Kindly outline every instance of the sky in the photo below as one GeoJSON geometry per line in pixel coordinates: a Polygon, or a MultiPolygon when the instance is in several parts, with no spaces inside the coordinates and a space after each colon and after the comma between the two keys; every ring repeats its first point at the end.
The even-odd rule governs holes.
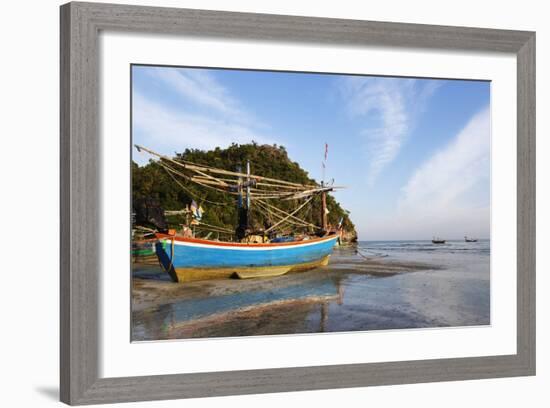
{"type": "MultiPolygon", "coordinates": [[[[476,81],[235,70],[146,66],[132,65],[132,141],[168,156],[188,148],[207,149],[254,142],[286,146],[290,158],[320,182],[326,142],[329,146],[324,179],[347,187],[333,194],[343,207],[349,210],[360,240],[391,240],[430,239],[435,236],[447,239],[462,239],[465,235],[482,239],[490,236],[490,81],[476,81]]],[[[143,166],[151,157],[133,150],[133,160],[143,166]]]]}

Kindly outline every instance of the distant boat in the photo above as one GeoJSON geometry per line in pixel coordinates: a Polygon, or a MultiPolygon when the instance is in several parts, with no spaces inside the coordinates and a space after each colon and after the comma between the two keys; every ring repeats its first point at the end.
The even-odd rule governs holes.
{"type": "Polygon", "coordinates": [[[465,242],[477,242],[477,239],[473,238],[468,238],[467,236],[463,237],[465,238],[465,242]]]}
{"type": "Polygon", "coordinates": [[[446,242],[446,240],[438,238],[433,237],[435,238],[432,239],[432,243],[435,244],[445,244],[446,242]]]}
{"type": "Polygon", "coordinates": [[[157,241],[158,240],[155,238],[150,239],[132,240],[132,247],[131,252],[132,256],[136,258],[143,257],[154,256],[156,253],[155,244],[157,241]]]}
{"type": "Polygon", "coordinates": [[[151,256],[155,256],[156,252],[155,246],[157,239],[153,233],[156,231],[141,227],[132,230],[132,243],[131,252],[132,256],[135,260],[140,259],[146,258],[151,256]]]}

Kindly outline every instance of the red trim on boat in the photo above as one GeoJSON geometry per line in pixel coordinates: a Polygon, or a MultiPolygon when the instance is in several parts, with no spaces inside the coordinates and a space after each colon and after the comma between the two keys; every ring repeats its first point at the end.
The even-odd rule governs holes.
{"type": "Polygon", "coordinates": [[[241,247],[263,247],[286,246],[294,246],[298,245],[311,243],[315,242],[319,242],[331,239],[337,236],[337,234],[332,234],[328,236],[306,240],[298,241],[274,243],[239,243],[207,240],[195,238],[189,238],[183,237],[160,233],[155,233],[156,237],[159,239],[166,239],[173,240],[179,242],[183,242],[196,243],[200,244],[218,246],[241,247]]]}

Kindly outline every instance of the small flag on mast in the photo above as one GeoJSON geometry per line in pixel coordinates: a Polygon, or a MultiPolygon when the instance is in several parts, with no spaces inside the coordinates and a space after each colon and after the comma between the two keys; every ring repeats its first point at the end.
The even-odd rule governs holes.
{"type": "Polygon", "coordinates": [[[328,152],[328,143],[325,143],[325,151],[324,158],[325,162],[327,160],[328,152]]]}

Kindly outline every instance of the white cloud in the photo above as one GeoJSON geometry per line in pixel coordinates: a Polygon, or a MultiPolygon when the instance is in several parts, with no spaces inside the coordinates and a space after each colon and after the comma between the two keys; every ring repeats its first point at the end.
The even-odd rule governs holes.
{"type": "MultiPolygon", "coordinates": [[[[156,80],[164,94],[177,96],[176,102],[162,99],[150,92],[146,94],[142,91],[134,88],[132,110],[134,143],[143,145],[164,154],[171,155],[187,148],[210,149],[227,146],[233,143],[245,144],[254,141],[261,143],[271,143],[270,139],[262,134],[258,129],[266,129],[265,125],[254,118],[231,93],[228,89],[223,86],[210,74],[204,71],[193,69],[150,67],[146,71],[149,76],[156,80]]],[[[139,164],[147,163],[148,157],[137,154],[133,156],[139,164]]]]}
{"type": "Polygon", "coordinates": [[[151,76],[162,81],[180,96],[195,104],[211,109],[216,113],[233,116],[235,121],[248,121],[252,120],[251,115],[243,109],[237,99],[232,96],[229,91],[225,88],[211,75],[203,70],[159,67],[154,67],[145,71],[151,76]]]}
{"type": "Polygon", "coordinates": [[[442,150],[433,155],[430,159],[419,168],[403,189],[403,198],[400,204],[404,211],[410,208],[429,208],[442,209],[450,207],[464,201],[465,195],[469,192],[479,183],[488,181],[489,173],[490,135],[490,110],[486,108],[473,117],[462,131],[442,150]]]}
{"type": "Polygon", "coordinates": [[[396,213],[391,219],[370,220],[368,235],[382,236],[386,238],[417,239],[430,239],[434,234],[448,239],[460,238],[464,235],[483,237],[489,237],[490,221],[490,110],[485,108],[474,116],[449,144],[421,165],[402,189],[396,213]]]}
{"type": "MultiPolygon", "coordinates": [[[[134,143],[141,144],[166,155],[173,155],[175,151],[180,152],[187,148],[210,149],[227,146],[233,143],[249,143],[253,140],[259,143],[270,143],[270,140],[247,126],[237,122],[211,116],[187,112],[183,110],[175,110],[167,107],[155,101],[149,100],[139,93],[134,91],[133,98],[133,115],[134,143]]],[[[135,153],[136,162],[143,164],[147,162],[149,158],[135,153]]]]}
{"type": "Polygon", "coordinates": [[[352,115],[366,118],[362,132],[366,140],[365,146],[368,154],[368,168],[367,183],[372,186],[383,169],[395,159],[405,142],[414,124],[416,116],[422,111],[427,100],[441,84],[440,82],[401,78],[349,77],[342,82],[342,94],[347,100],[347,108],[352,115]]]}

